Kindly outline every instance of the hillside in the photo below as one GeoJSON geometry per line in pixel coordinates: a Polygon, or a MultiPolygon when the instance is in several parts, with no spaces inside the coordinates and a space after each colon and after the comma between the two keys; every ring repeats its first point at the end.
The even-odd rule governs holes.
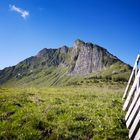
{"type": "Polygon", "coordinates": [[[102,139],[111,140],[128,140],[128,131],[125,126],[124,115],[122,111],[122,93],[123,93],[129,76],[131,71],[131,67],[123,62],[103,48],[97,45],[90,43],[86,43],[80,40],[76,40],[72,48],[66,46],[56,49],[49,49],[45,48],[40,51],[37,55],[30,57],[14,66],[6,68],[0,71],[0,94],[1,92],[0,101],[0,139],[17,140],[19,139],[24,140],[26,139],[37,140],[104,140],[102,139]]]}
{"type": "Polygon", "coordinates": [[[42,86],[69,85],[76,84],[93,83],[100,82],[104,81],[104,80],[117,82],[122,81],[127,81],[132,68],[128,65],[124,63],[115,56],[110,53],[104,48],[99,46],[92,43],[85,43],[85,42],[78,39],[74,43],[73,47],[71,48],[64,46],[57,49],[49,49],[45,48],[43,49],[36,55],[28,58],[14,66],[10,67],[8,67],[0,71],[0,85],[15,86],[21,85],[24,86],[31,86],[35,85],[42,86]]]}

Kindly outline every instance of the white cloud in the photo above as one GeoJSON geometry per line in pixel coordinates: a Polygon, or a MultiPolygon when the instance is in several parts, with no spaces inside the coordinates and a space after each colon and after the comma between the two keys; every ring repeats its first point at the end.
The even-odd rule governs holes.
{"type": "Polygon", "coordinates": [[[11,11],[14,11],[20,14],[22,18],[27,19],[25,18],[29,16],[29,12],[20,8],[15,6],[16,5],[9,5],[11,11]]]}

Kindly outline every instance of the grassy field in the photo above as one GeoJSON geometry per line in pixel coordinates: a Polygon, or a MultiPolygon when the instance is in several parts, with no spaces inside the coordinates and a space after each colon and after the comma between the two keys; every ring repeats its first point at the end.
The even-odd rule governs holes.
{"type": "Polygon", "coordinates": [[[0,140],[49,140],[47,139],[54,140],[127,140],[128,131],[127,130],[123,119],[124,115],[122,111],[122,98],[124,87],[117,86],[108,86],[110,85],[101,88],[96,86],[85,86],[75,87],[73,86],[60,88],[62,87],[52,88],[54,87],[46,88],[0,88],[0,140]]]}

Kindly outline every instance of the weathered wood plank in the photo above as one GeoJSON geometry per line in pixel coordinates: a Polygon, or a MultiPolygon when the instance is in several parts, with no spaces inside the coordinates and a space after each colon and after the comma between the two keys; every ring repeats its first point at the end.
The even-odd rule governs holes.
{"type": "Polygon", "coordinates": [[[126,114],[125,119],[127,121],[133,109],[134,108],[137,101],[140,95],[140,88],[137,89],[139,90],[137,90],[133,100],[126,114]]]}
{"type": "Polygon", "coordinates": [[[132,100],[134,94],[137,87],[137,83],[139,83],[140,71],[140,70],[139,70],[137,75],[132,86],[130,91],[128,95],[124,104],[123,109],[125,111],[127,111],[132,100]]]}
{"type": "Polygon", "coordinates": [[[123,106],[123,110],[126,111],[127,111],[133,96],[136,89],[136,85],[137,81],[135,79],[135,82],[134,82],[130,91],[127,97],[123,106]]]}
{"type": "Polygon", "coordinates": [[[132,71],[131,75],[126,88],[123,96],[123,100],[127,98],[129,91],[130,86],[133,78],[135,75],[135,67],[132,71]]]}
{"type": "Polygon", "coordinates": [[[129,118],[126,122],[127,129],[128,128],[130,128],[132,123],[133,123],[134,120],[138,112],[140,112],[139,110],[140,108],[140,97],[137,101],[135,106],[132,112],[129,117],[129,118]]]}
{"type": "Polygon", "coordinates": [[[131,127],[129,131],[129,138],[132,139],[135,137],[135,131],[137,134],[138,128],[139,130],[140,120],[140,111],[139,111],[131,127]]]}
{"type": "Polygon", "coordinates": [[[134,139],[135,140],[140,140],[140,127],[134,139]]]}

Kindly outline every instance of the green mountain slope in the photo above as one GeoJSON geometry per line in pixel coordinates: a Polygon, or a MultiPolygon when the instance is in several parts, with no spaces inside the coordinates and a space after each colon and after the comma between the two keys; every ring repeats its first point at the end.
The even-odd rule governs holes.
{"type": "Polygon", "coordinates": [[[48,49],[46,48],[42,50],[36,55],[29,58],[21,62],[15,66],[6,68],[0,71],[0,85],[11,86],[35,86],[33,85],[40,86],[54,86],[59,85],[57,86],[70,85],[89,84],[93,84],[107,82],[127,82],[128,78],[131,71],[131,67],[120,60],[116,57],[111,54],[105,49],[97,45],[90,43],[86,43],[80,40],[76,40],[73,47],[68,49],[67,45],[57,49],[48,49]]]}

